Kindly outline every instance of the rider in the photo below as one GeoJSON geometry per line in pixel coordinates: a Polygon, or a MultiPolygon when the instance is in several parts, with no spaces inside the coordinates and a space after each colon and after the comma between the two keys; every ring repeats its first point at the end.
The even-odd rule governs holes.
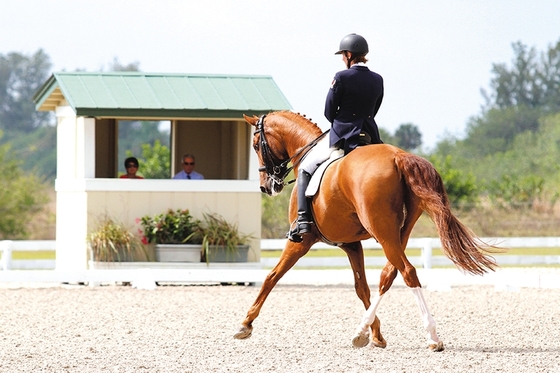
{"type": "Polygon", "coordinates": [[[309,205],[309,201],[305,194],[311,175],[321,163],[328,159],[333,151],[341,148],[347,154],[359,145],[374,144],[382,143],[377,125],[374,118],[382,102],[384,89],[382,76],[368,69],[365,56],[369,52],[367,41],[361,36],[353,33],[344,37],[340,43],[339,51],[334,54],[341,54],[347,69],[336,73],[326,99],[325,110],[325,115],[331,124],[330,135],[320,140],[317,144],[305,157],[299,166],[297,179],[298,215],[295,227],[288,232],[288,238],[295,242],[302,242],[302,235],[309,232],[313,223],[309,205]]]}

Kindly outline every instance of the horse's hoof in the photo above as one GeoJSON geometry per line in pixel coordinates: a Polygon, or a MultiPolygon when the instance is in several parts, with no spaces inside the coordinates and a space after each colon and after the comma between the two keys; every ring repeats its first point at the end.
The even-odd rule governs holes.
{"type": "Polygon", "coordinates": [[[375,347],[382,348],[386,348],[387,344],[387,343],[384,339],[380,340],[373,338],[372,341],[373,346],[375,347]]]}
{"type": "Polygon", "coordinates": [[[352,343],[354,347],[358,348],[362,348],[368,345],[369,341],[369,335],[366,333],[359,333],[358,335],[353,338],[352,343]]]}
{"type": "Polygon", "coordinates": [[[249,338],[252,334],[252,327],[250,327],[242,326],[239,331],[235,334],[234,333],[234,338],[237,339],[245,339],[249,338]]]}
{"type": "Polygon", "coordinates": [[[428,346],[430,350],[435,352],[439,352],[444,350],[443,342],[440,341],[434,344],[431,344],[428,346]]]}

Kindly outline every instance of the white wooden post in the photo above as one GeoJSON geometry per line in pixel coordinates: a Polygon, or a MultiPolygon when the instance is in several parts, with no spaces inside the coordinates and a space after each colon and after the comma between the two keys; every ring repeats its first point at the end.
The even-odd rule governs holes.
{"type": "Polygon", "coordinates": [[[0,241],[0,246],[2,253],[2,266],[4,271],[9,270],[11,269],[12,249],[12,241],[10,240],[2,240],[4,241],[0,241]]]}
{"type": "Polygon", "coordinates": [[[432,239],[430,238],[425,238],[424,240],[423,238],[422,249],[422,257],[423,267],[428,269],[432,268],[432,242],[431,244],[432,239]]]}

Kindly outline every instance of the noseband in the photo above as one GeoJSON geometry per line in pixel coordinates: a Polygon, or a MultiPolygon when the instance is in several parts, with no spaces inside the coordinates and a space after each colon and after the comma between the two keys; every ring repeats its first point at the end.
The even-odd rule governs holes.
{"type": "Polygon", "coordinates": [[[260,133],[259,143],[259,147],[264,164],[264,166],[258,168],[258,172],[266,172],[267,176],[272,179],[274,183],[285,186],[286,185],[294,182],[296,180],[292,180],[286,183],[284,180],[295,166],[297,166],[305,154],[313,148],[321,138],[325,136],[330,131],[326,131],[314,140],[298,150],[293,156],[283,161],[277,165],[275,164],[274,157],[265,136],[264,121],[266,115],[262,115],[257,122],[254,134],[260,133]],[[292,163],[292,167],[288,167],[288,164],[298,157],[297,161],[292,163]],[[304,153],[302,157],[299,156],[304,153]]]}

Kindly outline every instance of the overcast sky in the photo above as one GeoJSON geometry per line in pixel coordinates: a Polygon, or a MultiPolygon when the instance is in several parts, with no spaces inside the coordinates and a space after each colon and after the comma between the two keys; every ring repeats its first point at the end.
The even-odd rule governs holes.
{"type": "Polygon", "coordinates": [[[480,89],[488,87],[493,63],[509,63],[513,57],[512,43],[518,41],[542,51],[560,40],[560,0],[388,0],[280,0],[94,0],[1,0],[0,5],[0,53],[17,52],[31,54],[42,48],[51,58],[55,71],[83,69],[90,71],[106,70],[116,56],[122,65],[138,61],[143,72],[250,74],[271,75],[296,112],[307,114],[325,130],[329,125],[323,115],[324,100],[335,72],[345,68],[339,56],[334,55],[343,36],[354,31],[368,39],[370,49],[368,67],[384,76],[385,98],[377,117],[378,124],[392,133],[402,123],[414,123],[423,135],[424,145],[431,147],[447,134],[463,135],[469,117],[478,114],[483,103],[480,89]]]}

